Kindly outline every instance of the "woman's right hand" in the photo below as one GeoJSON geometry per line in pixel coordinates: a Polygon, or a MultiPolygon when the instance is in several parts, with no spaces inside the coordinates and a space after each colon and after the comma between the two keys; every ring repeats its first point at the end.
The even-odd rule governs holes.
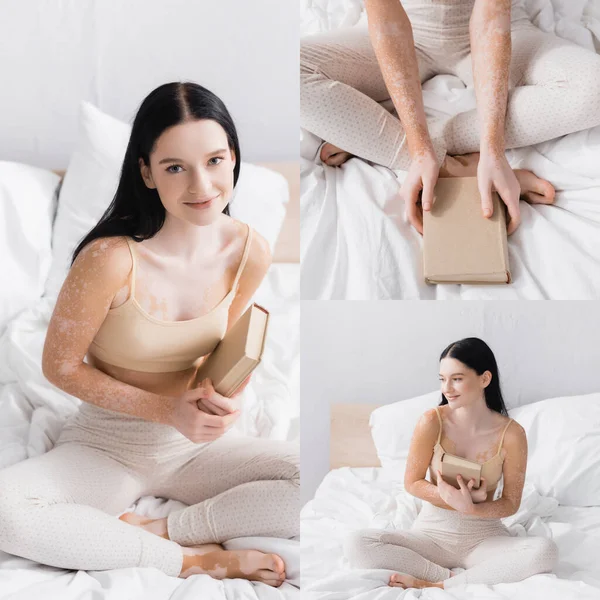
{"type": "Polygon", "coordinates": [[[486,501],[487,497],[487,488],[485,478],[481,477],[479,487],[476,489],[474,489],[475,480],[473,479],[469,480],[467,487],[470,492],[473,503],[480,503],[486,501]]]}
{"type": "Polygon", "coordinates": [[[423,232],[423,210],[431,210],[434,198],[433,191],[439,175],[440,166],[437,157],[431,149],[416,156],[411,163],[405,179],[401,186],[400,193],[405,205],[406,213],[409,222],[422,236],[423,232]],[[421,202],[419,205],[419,195],[421,195],[421,202]]]}
{"type": "Polygon", "coordinates": [[[200,443],[214,441],[223,435],[239,417],[240,411],[238,410],[222,415],[209,414],[199,409],[198,402],[206,396],[206,390],[200,387],[185,391],[180,397],[172,398],[172,408],[170,418],[170,424],[193,443],[200,443]]]}

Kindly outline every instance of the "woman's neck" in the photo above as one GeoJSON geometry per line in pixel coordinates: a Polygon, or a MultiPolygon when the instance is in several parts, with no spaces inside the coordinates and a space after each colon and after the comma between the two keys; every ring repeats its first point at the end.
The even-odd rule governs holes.
{"type": "Polygon", "coordinates": [[[220,218],[209,225],[201,226],[194,225],[182,220],[173,218],[167,214],[164,224],[155,236],[146,242],[147,246],[154,252],[163,256],[172,256],[192,263],[196,257],[200,255],[204,257],[216,254],[222,246],[222,239],[223,233],[220,218]]]}
{"type": "Polygon", "coordinates": [[[463,430],[468,433],[474,433],[486,427],[489,422],[492,415],[490,410],[487,406],[483,397],[479,400],[471,403],[465,406],[461,406],[453,408],[450,407],[450,414],[451,420],[463,430]]]}

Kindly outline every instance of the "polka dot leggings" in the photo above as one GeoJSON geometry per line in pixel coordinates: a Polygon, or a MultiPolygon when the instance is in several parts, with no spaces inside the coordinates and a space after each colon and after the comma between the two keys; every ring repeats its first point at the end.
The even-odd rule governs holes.
{"type": "MultiPolygon", "coordinates": [[[[407,169],[411,163],[401,122],[380,104],[390,99],[365,24],[360,25],[304,38],[301,45],[301,125],[313,134],[351,154],[393,169],[407,169]]],[[[512,50],[505,132],[506,148],[514,148],[528,146],[600,124],[600,56],[575,44],[539,30],[524,17],[512,23],[512,50]]],[[[412,17],[410,4],[405,7],[413,25],[416,53],[421,83],[440,73],[456,74],[466,85],[473,85],[467,18],[462,20],[464,31],[454,25],[451,37],[443,26],[435,33],[435,21],[421,11],[412,17]]],[[[436,122],[429,122],[430,135],[439,157],[479,152],[480,135],[476,109],[436,122]]],[[[444,3],[420,2],[432,12],[437,3],[444,9],[444,3]]]]}
{"type": "Polygon", "coordinates": [[[0,470],[0,550],[48,565],[69,569],[100,570],[133,567],[154,567],[172,576],[178,576],[182,566],[181,546],[220,543],[237,537],[254,536],[292,537],[298,534],[300,505],[298,451],[293,443],[235,436],[229,433],[214,442],[195,445],[172,428],[84,404],[82,412],[65,428],[55,448],[44,454],[0,470]],[[190,506],[168,515],[168,540],[117,519],[131,504],[144,495],[176,499],[190,506]]]}

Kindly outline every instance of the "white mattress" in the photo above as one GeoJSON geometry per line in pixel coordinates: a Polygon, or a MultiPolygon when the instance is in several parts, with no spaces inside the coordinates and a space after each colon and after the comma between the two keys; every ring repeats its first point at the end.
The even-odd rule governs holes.
{"type": "Polygon", "coordinates": [[[525,487],[520,512],[504,521],[514,535],[530,534],[553,538],[559,549],[559,562],[554,574],[537,575],[521,582],[491,586],[470,585],[447,591],[431,588],[423,590],[404,590],[387,586],[391,571],[380,569],[350,570],[343,556],[341,541],[348,532],[364,528],[408,529],[420,510],[421,501],[407,494],[400,483],[389,481],[379,468],[342,468],[330,472],[322,482],[313,499],[302,510],[301,531],[302,587],[304,597],[314,600],[392,600],[416,598],[438,600],[457,598],[461,599],[562,600],[566,599],[591,600],[600,598],[600,565],[597,558],[600,552],[600,506],[586,508],[559,506],[554,499],[539,496],[532,487],[525,487]]]}
{"type": "MultiPolygon", "coordinates": [[[[113,600],[158,600],[196,597],[205,600],[265,600],[299,597],[299,541],[271,538],[240,538],[228,544],[232,549],[251,548],[280,554],[286,563],[287,581],[279,589],[243,580],[215,580],[200,574],[185,580],[169,577],[154,569],[125,569],[109,571],[74,572],[45,566],[0,552],[0,600],[29,600],[33,598],[68,600],[87,598],[113,600]]],[[[45,452],[53,446],[66,419],[76,408],[80,401],[61,392],[47,382],[41,372],[41,354],[52,306],[42,299],[35,308],[25,311],[12,320],[0,342],[0,468],[45,452]]],[[[299,264],[274,264],[255,296],[255,301],[268,308],[271,314],[268,339],[262,361],[244,394],[244,409],[237,428],[248,434],[275,439],[298,439],[299,377],[299,264]]],[[[182,504],[172,500],[145,497],[129,508],[153,518],[162,518],[182,504]]]]}
{"type": "MultiPolygon", "coordinates": [[[[509,239],[509,259],[514,282],[508,286],[425,285],[422,272],[422,238],[405,221],[403,206],[394,206],[394,199],[405,173],[393,171],[353,158],[340,169],[317,164],[316,157],[320,139],[303,131],[301,144],[302,166],[301,191],[302,299],[592,299],[600,296],[600,126],[535,146],[508,153],[512,168],[526,168],[551,181],[557,189],[555,206],[537,206],[521,203],[522,225],[509,239]]],[[[593,0],[528,0],[526,5],[534,23],[545,31],[552,31],[592,50],[600,38],[600,11],[593,0]]],[[[361,17],[361,1],[305,0],[302,16],[303,32],[310,33],[353,24],[361,17]]],[[[474,92],[453,75],[436,76],[424,85],[424,101],[429,114],[462,112],[474,107],[474,92]]]]}

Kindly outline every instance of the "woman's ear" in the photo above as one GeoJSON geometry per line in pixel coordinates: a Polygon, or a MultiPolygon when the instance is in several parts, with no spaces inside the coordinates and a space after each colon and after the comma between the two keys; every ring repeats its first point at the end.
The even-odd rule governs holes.
{"type": "Polygon", "coordinates": [[[492,379],[492,375],[490,371],[486,370],[482,375],[482,381],[484,388],[488,387],[492,379]]]}
{"type": "Polygon", "coordinates": [[[146,186],[151,189],[156,189],[156,186],[153,180],[152,174],[149,166],[145,164],[144,160],[141,157],[139,160],[139,165],[142,178],[146,186]]]}
{"type": "Polygon", "coordinates": [[[231,159],[233,163],[233,164],[234,169],[237,163],[237,159],[235,153],[236,152],[232,149],[230,150],[231,154],[231,159]]]}

